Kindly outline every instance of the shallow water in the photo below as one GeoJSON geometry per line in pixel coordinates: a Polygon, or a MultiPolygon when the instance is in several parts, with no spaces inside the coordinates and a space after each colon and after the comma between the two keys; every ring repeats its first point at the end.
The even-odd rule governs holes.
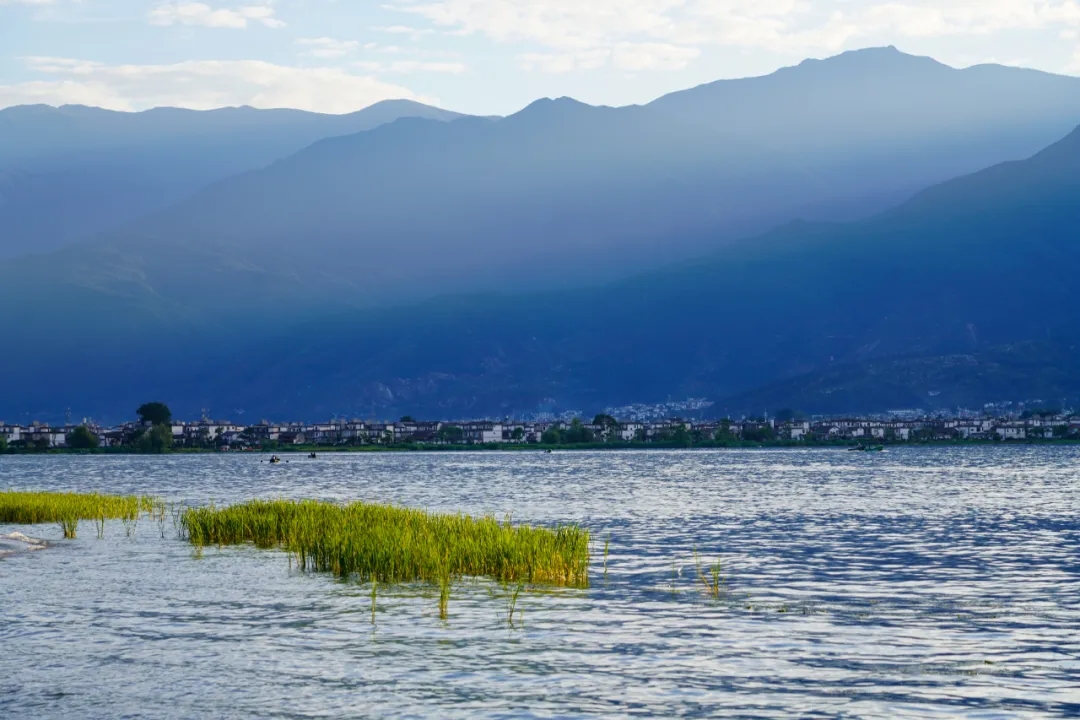
{"type": "Polygon", "coordinates": [[[579,522],[592,530],[595,542],[591,589],[523,592],[514,628],[507,626],[505,589],[485,581],[464,581],[453,588],[448,622],[438,620],[437,589],[379,586],[373,624],[370,586],[297,572],[283,553],[235,546],[194,556],[167,518],[163,526],[145,517],[133,528],[113,521],[100,541],[91,522],[80,525],[78,540],[63,541],[58,526],[0,526],[0,534],[18,531],[50,541],[50,548],[0,558],[0,717],[552,717],[601,716],[778,717],[1069,717],[1080,713],[1080,449],[1038,448],[897,449],[878,455],[827,450],[783,451],[406,454],[324,455],[271,467],[254,456],[0,457],[0,488],[151,493],[169,501],[226,503],[259,495],[368,500],[443,510],[493,514],[531,523],[579,522]],[[727,589],[720,601],[709,598],[695,578],[695,548],[704,562],[721,561],[727,589]],[[602,542],[610,535],[611,550],[604,576],[602,542]]]}

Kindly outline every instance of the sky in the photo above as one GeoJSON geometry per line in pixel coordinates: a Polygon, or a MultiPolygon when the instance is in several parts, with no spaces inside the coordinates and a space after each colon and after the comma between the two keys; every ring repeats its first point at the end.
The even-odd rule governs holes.
{"type": "Polygon", "coordinates": [[[958,67],[987,62],[1026,66],[1059,73],[1080,74],[1080,0],[523,0],[220,0],[160,2],[156,0],[0,0],[0,105],[76,103],[130,111],[165,105],[203,109],[225,106],[288,107],[331,113],[350,112],[387,98],[408,98],[467,113],[508,115],[540,97],[570,96],[592,104],[622,105],[645,102],[663,94],[712,80],[765,74],[809,57],[823,58],[856,48],[890,45],[958,67]]]}

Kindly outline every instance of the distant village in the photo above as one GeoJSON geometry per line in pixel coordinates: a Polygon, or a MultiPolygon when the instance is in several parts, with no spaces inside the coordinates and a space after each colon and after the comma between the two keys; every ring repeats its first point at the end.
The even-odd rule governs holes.
{"type": "Polygon", "coordinates": [[[159,439],[152,449],[213,449],[224,451],[259,449],[287,449],[293,446],[345,447],[366,446],[445,446],[629,444],[686,447],[748,444],[883,443],[906,443],[948,441],[1032,441],[1080,439],[1080,416],[1067,412],[1026,412],[1022,416],[978,417],[926,417],[766,418],[704,421],[673,418],[645,421],[624,420],[604,413],[587,422],[579,418],[536,421],[488,420],[456,422],[419,421],[406,417],[396,422],[374,422],[337,420],[321,423],[274,423],[265,421],[249,425],[203,419],[192,422],[132,422],[114,427],[101,427],[92,422],[54,426],[36,423],[21,425],[0,423],[0,446],[10,449],[115,448],[130,446],[150,436],[151,426],[159,439]]]}

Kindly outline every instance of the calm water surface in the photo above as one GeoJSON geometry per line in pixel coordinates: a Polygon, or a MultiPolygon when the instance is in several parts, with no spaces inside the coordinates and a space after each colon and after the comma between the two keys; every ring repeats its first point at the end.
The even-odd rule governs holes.
{"type": "Polygon", "coordinates": [[[115,521],[98,541],[92,523],[83,523],[77,541],[63,541],[57,526],[0,526],[0,534],[18,531],[51,541],[48,549],[0,558],[0,718],[232,717],[719,717],[1076,717],[1080,706],[1080,450],[1065,448],[898,449],[878,455],[827,450],[790,451],[406,454],[326,455],[271,467],[253,456],[0,457],[0,488],[147,492],[170,501],[227,503],[260,495],[389,502],[437,510],[489,513],[535,524],[582,523],[597,541],[591,589],[524,592],[516,629],[507,626],[505,589],[487,581],[466,581],[453,587],[448,622],[438,620],[437,593],[423,586],[380,587],[373,624],[370,586],[296,571],[282,552],[233,547],[194,556],[167,519],[163,526],[144,517],[133,530],[115,521]],[[721,561],[728,589],[721,601],[710,599],[695,580],[695,548],[704,562],[721,561]],[[604,577],[602,541],[610,535],[611,549],[604,577]]]}

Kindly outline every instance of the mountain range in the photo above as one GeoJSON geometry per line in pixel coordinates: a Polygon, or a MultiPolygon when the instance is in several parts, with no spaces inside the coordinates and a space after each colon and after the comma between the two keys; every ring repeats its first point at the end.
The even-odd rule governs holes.
{"type": "Polygon", "coordinates": [[[762,78],[714,83],[630,108],[596,108],[566,99],[540,101],[507,118],[403,118],[364,132],[324,139],[270,164],[212,183],[179,202],[48,254],[13,258],[0,265],[0,302],[10,309],[0,371],[13,381],[0,399],[0,411],[11,417],[54,413],[67,405],[117,415],[153,395],[192,415],[201,407],[279,417],[387,416],[404,413],[459,417],[601,407],[695,396],[714,398],[716,412],[735,414],[785,406],[821,413],[980,403],[1003,399],[1079,395],[1075,282],[1080,256],[1075,229],[1080,218],[1080,80],[994,65],[957,70],[891,49],[875,49],[802,64],[762,78]]]}
{"type": "Polygon", "coordinates": [[[415,307],[356,314],[319,323],[250,354],[265,360],[237,375],[225,374],[212,394],[237,407],[259,406],[284,416],[307,408],[363,416],[415,410],[449,416],[522,413],[541,407],[594,409],[614,404],[695,396],[715,397],[717,412],[740,413],[795,406],[812,411],[869,411],[892,407],[931,407],[1022,398],[1080,397],[1080,235],[1080,129],[1028,160],[1003,164],[930,188],[894,210],[855,223],[795,223],[766,235],[732,244],[706,258],[600,287],[512,296],[496,295],[440,298],[415,307]],[[249,388],[276,388],[272,398],[262,398],[249,388]]]}
{"type": "MultiPolygon", "coordinates": [[[[896,204],[925,186],[1003,161],[1026,157],[1065,135],[1080,121],[1080,79],[990,65],[960,70],[883,47],[809,62],[764,77],[715,83],[661,98],[645,106],[593,107],[568,99],[542,100],[507,118],[458,118],[448,123],[409,117],[363,132],[327,138],[265,166],[212,183],[182,201],[99,234],[94,242],[0,268],[4,284],[22,293],[20,278],[33,278],[33,287],[80,286],[156,304],[173,313],[204,315],[208,308],[240,315],[260,314],[268,303],[306,313],[330,303],[399,304],[446,292],[566,287],[616,279],[709,252],[724,242],[758,233],[796,219],[842,220],[863,217],[896,204]]],[[[200,168],[204,158],[184,152],[200,168]]],[[[110,198],[125,197],[102,184],[110,198]]]]}
{"type": "Polygon", "coordinates": [[[461,115],[409,101],[385,101],[348,115],[328,115],[292,110],[259,110],[245,106],[203,112],[164,107],[134,114],[81,106],[18,106],[0,110],[0,258],[47,251],[109,231],[154,210],[162,209],[219,180],[263,166],[294,153],[323,138],[365,131],[407,116],[449,121],[461,115]]]}

